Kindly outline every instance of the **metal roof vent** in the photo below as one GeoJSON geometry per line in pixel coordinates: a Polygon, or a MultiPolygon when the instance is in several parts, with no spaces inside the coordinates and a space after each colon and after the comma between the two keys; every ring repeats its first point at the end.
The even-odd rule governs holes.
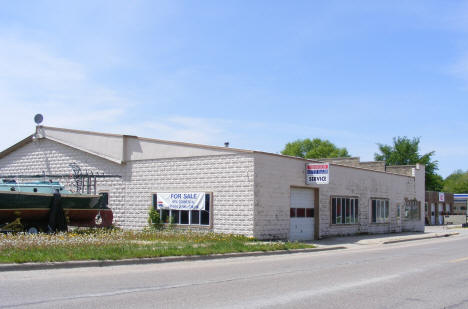
{"type": "Polygon", "coordinates": [[[229,142],[225,142],[224,145],[225,147],[229,147],[229,142]]]}

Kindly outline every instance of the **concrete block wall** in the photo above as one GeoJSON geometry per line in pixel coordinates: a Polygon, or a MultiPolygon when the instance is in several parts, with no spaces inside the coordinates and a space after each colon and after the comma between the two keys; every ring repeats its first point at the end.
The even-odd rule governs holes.
{"type": "Polygon", "coordinates": [[[259,238],[287,238],[289,233],[289,225],[290,191],[291,187],[302,187],[319,188],[320,237],[361,233],[371,233],[398,232],[402,230],[419,230],[424,229],[423,219],[413,222],[397,221],[397,205],[404,203],[405,198],[411,199],[416,198],[424,203],[424,191],[420,192],[421,188],[416,186],[415,178],[349,167],[333,165],[330,166],[330,185],[305,185],[305,160],[262,154],[255,154],[255,220],[254,235],[259,238]],[[351,225],[331,225],[330,203],[332,196],[355,196],[359,198],[359,224],[351,225]],[[390,222],[383,224],[370,224],[370,209],[371,198],[388,198],[390,202],[390,222]]]}
{"type": "MultiPolygon", "coordinates": [[[[23,174],[40,174],[44,171],[47,174],[73,174],[72,170],[69,166],[70,163],[75,162],[84,170],[108,174],[124,175],[125,171],[123,166],[77,150],[73,148],[46,139],[42,139],[29,143],[4,157],[0,159],[0,174],[8,175],[23,174]]],[[[114,223],[118,226],[124,226],[125,210],[124,204],[125,196],[125,185],[122,179],[109,178],[97,180],[97,192],[104,190],[109,192],[109,202],[114,214],[114,223]]],[[[53,179],[60,181],[68,189],[75,190],[70,177],[61,179],[53,179]]],[[[29,179],[32,181],[37,181],[42,179],[29,179]]]]}
{"type": "Polygon", "coordinates": [[[385,172],[386,171],[385,162],[386,161],[376,161],[360,162],[360,158],[358,157],[345,157],[343,158],[325,158],[317,159],[317,160],[336,164],[341,165],[353,167],[357,167],[367,169],[385,172]]]}
{"type": "MultiPolygon", "coordinates": [[[[254,193],[253,189],[254,173],[254,158],[247,154],[151,160],[131,161],[124,164],[118,164],[44,138],[36,142],[25,145],[0,160],[0,174],[40,174],[44,171],[48,174],[73,174],[69,164],[75,161],[82,169],[101,173],[122,175],[122,179],[98,179],[97,191],[109,191],[109,205],[112,209],[114,214],[114,224],[120,227],[128,229],[141,229],[147,226],[148,209],[152,204],[152,194],[159,192],[186,191],[200,191],[213,193],[212,205],[213,209],[213,228],[215,232],[243,234],[249,236],[253,236],[253,222],[254,193]]],[[[64,178],[59,181],[69,188],[72,184],[69,178],[64,178]]]]}
{"type": "Polygon", "coordinates": [[[385,161],[371,161],[367,162],[360,162],[358,167],[359,167],[372,170],[385,172],[386,170],[385,161]]]}
{"type": "Polygon", "coordinates": [[[359,167],[360,163],[360,157],[340,157],[338,158],[324,158],[316,159],[316,160],[324,162],[332,163],[342,165],[355,167],[359,167]]]}
{"type": "Polygon", "coordinates": [[[387,166],[386,169],[387,172],[397,174],[409,176],[413,176],[413,169],[417,168],[416,167],[416,165],[402,165],[404,166],[399,165],[396,165],[392,166],[387,166]]]}
{"type": "Polygon", "coordinates": [[[213,210],[213,232],[242,234],[248,236],[253,236],[254,212],[254,160],[251,155],[241,155],[228,155],[174,159],[132,161],[128,163],[127,208],[126,220],[130,222],[130,227],[139,229],[146,226],[148,208],[152,203],[152,194],[160,192],[183,192],[192,191],[213,192],[212,206],[213,210]]]}

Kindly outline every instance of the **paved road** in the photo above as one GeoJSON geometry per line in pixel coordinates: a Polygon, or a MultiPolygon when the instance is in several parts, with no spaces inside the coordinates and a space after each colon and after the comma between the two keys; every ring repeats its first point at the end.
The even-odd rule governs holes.
{"type": "Polygon", "coordinates": [[[389,245],[365,246],[361,248],[323,252],[219,260],[95,268],[5,272],[0,273],[0,308],[307,308],[468,308],[468,234],[448,238],[416,241],[389,245]]]}

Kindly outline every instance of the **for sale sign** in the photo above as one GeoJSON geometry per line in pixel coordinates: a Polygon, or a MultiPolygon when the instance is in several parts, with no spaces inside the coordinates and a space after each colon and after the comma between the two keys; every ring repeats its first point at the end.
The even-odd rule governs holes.
{"type": "Polygon", "coordinates": [[[205,210],[205,192],[189,192],[187,193],[157,193],[157,208],[160,209],[185,210],[205,210]]]}
{"type": "Polygon", "coordinates": [[[328,184],[329,182],[329,163],[310,163],[306,164],[306,184],[328,184]]]}

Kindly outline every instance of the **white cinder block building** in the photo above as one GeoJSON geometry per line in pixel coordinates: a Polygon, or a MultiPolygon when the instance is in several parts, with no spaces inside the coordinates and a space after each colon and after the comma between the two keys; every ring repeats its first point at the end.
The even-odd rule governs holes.
{"type": "MultiPolygon", "coordinates": [[[[423,165],[409,166],[385,167],[384,162],[359,162],[359,158],[325,159],[322,167],[328,174],[328,184],[306,183],[306,169],[307,164],[323,162],[285,156],[276,154],[222,147],[217,147],[128,136],[38,126],[35,133],[0,153],[0,175],[11,175],[39,173],[54,174],[71,174],[70,163],[77,163],[82,169],[100,173],[121,175],[122,178],[103,179],[97,183],[97,191],[109,194],[109,207],[114,211],[114,225],[129,229],[141,229],[147,225],[148,209],[169,193],[201,193],[205,195],[204,207],[193,210],[183,210],[160,208],[162,217],[173,216],[176,225],[200,229],[209,229],[215,232],[241,234],[262,239],[282,239],[299,240],[316,239],[334,235],[346,235],[360,233],[377,233],[424,230],[424,214],[421,210],[425,197],[425,173],[423,165]]],[[[68,179],[61,179],[67,185],[68,179]]]]}

